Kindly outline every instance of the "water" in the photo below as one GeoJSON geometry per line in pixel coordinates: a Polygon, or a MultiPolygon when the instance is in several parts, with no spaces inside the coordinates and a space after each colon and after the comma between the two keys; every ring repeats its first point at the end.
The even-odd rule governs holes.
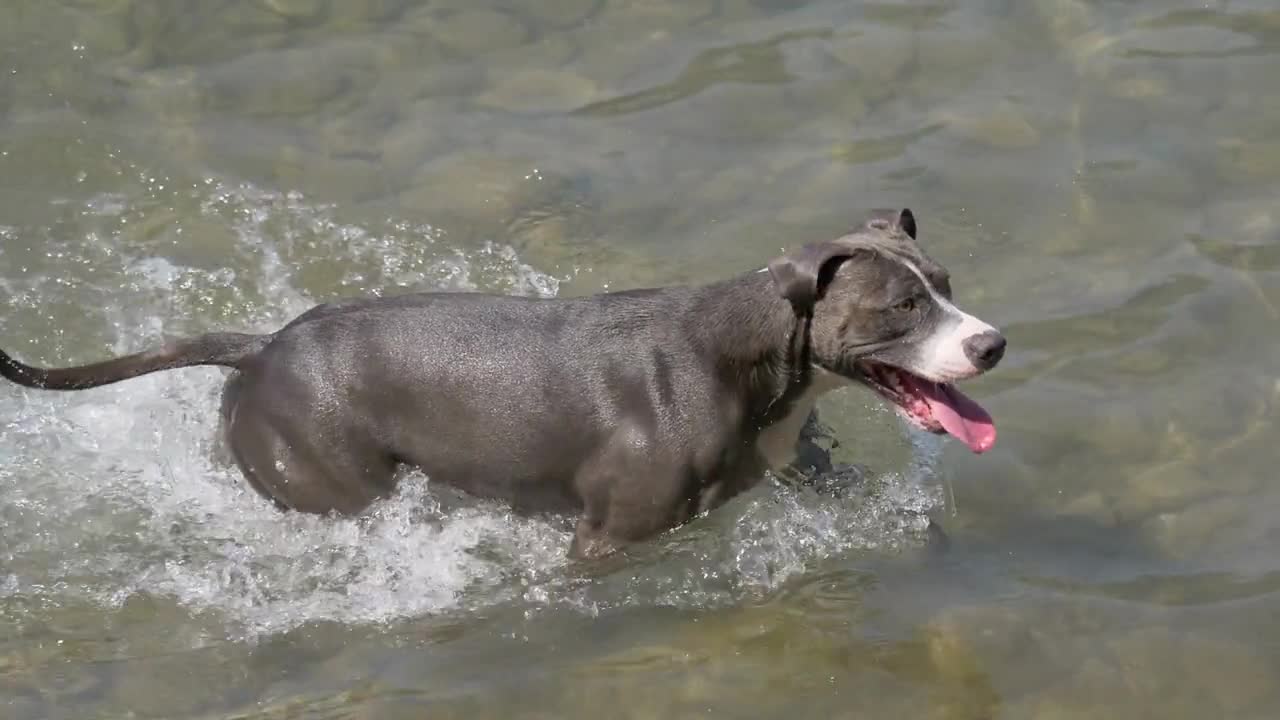
{"type": "Polygon", "coordinates": [[[0,0],[0,335],[7,350],[34,363],[82,363],[206,329],[268,330],[325,298],[423,288],[483,289],[545,296],[717,278],[762,265],[782,248],[841,232],[871,207],[911,206],[928,249],[950,268],[961,304],[1007,330],[1011,350],[997,372],[967,387],[997,418],[1001,441],[987,456],[908,432],[868,394],[848,390],[821,406],[841,437],[840,459],[868,466],[868,479],[838,500],[767,483],[707,517],[590,572],[565,561],[569,520],[519,517],[407,473],[398,494],[356,521],[280,516],[245,488],[214,442],[219,370],[188,369],[76,394],[0,390],[0,713],[13,718],[150,717],[164,718],[637,717],[1274,717],[1280,710],[1278,516],[1274,440],[1280,433],[1280,106],[1271,90],[1280,48],[1280,13],[1267,2],[810,2],[557,0],[549,2],[0,0]],[[945,553],[926,542],[929,517],[951,536],[945,553]]]}

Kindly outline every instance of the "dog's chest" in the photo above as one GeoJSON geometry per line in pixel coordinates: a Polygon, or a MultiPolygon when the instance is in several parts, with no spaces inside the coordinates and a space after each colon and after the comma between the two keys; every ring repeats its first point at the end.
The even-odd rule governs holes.
{"type": "Polygon", "coordinates": [[[825,370],[815,369],[812,381],[803,394],[793,402],[789,412],[776,422],[761,430],[756,439],[756,450],[765,461],[770,470],[777,470],[786,466],[795,459],[797,446],[801,432],[818,399],[827,392],[844,386],[847,382],[838,376],[825,370]]]}

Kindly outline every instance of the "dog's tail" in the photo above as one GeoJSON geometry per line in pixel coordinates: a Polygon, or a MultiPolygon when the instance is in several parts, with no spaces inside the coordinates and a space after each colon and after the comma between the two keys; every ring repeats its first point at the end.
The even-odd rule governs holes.
{"type": "Polygon", "coordinates": [[[81,390],[109,384],[163,370],[195,366],[219,366],[235,368],[265,347],[272,336],[232,333],[212,333],[169,343],[156,350],[133,354],[79,367],[49,369],[33,367],[19,362],[0,349],[0,376],[25,387],[55,390],[81,390]]]}

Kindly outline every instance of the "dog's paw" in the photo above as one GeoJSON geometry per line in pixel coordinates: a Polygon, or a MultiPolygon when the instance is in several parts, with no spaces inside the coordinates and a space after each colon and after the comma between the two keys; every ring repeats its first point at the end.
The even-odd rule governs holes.
{"type": "Polygon", "coordinates": [[[779,478],[792,487],[807,489],[821,495],[836,498],[845,498],[859,492],[868,473],[864,466],[853,464],[832,464],[828,461],[822,469],[811,466],[806,468],[792,467],[789,472],[779,478]]]}
{"type": "Polygon", "coordinates": [[[811,480],[811,485],[816,492],[838,498],[843,498],[852,494],[862,486],[868,474],[867,468],[861,465],[841,463],[833,465],[829,471],[815,475],[811,480]]]}

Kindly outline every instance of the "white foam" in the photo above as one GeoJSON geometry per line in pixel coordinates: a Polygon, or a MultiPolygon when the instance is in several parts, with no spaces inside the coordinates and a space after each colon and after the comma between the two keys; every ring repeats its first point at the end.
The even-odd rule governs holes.
{"type": "MultiPolygon", "coordinates": [[[[535,609],[550,605],[592,611],[619,604],[650,603],[692,606],[728,602],[773,587],[820,559],[851,549],[893,547],[920,535],[924,512],[937,505],[939,491],[920,482],[924,469],[876,478],[858,499],[836,500],[767,485],[685,530],[654,543],[654,552],[613,575],[584,582],[565,570],[569,522],[515,517],[499,504],[468,502],[444,508],[421,473],[406,473],[399,494],[355,520],[278,513],[243,484],[235,468],[216,454],[217,399],[223,376],[218,370],[198,368],[150,375],[113,386],[73,393],[0,390],[0,559],[0,597],[27,595],[84,598],[110,607],[140,593],[171,598],[195,613],[216,615],[232,633],[273,634],[309,622],[377,623],[510,601],[535,609]]],[[[557,280],[522,263],[512,248],[490,243],[467,255],[447,246],[434,228],[393,225],[377,232],[336,222],[330,209],[309,204],[298,195],[209,182],[202,205],[204,213],[235,228],[239,255],[253,259],[248,271],[198,270],[164,258],[121,258],[125,282],[113,310],[96,310],[117,328],[116,351],[135,351],[176,326],[188,331],[193,321],[177,314],[198,311],[212,317],[205,290],[235,287],[237,301],[250,305],[249,322],[264,330],[276,326],[315,302],[297,288],[309,261],[339,257],[352,274],[343,281],[354,292],[398,285],[496,289],[549,296],[558,292],[557,280]]],[[[90,206],[114,208],[115,197],[90,206]]]]}

